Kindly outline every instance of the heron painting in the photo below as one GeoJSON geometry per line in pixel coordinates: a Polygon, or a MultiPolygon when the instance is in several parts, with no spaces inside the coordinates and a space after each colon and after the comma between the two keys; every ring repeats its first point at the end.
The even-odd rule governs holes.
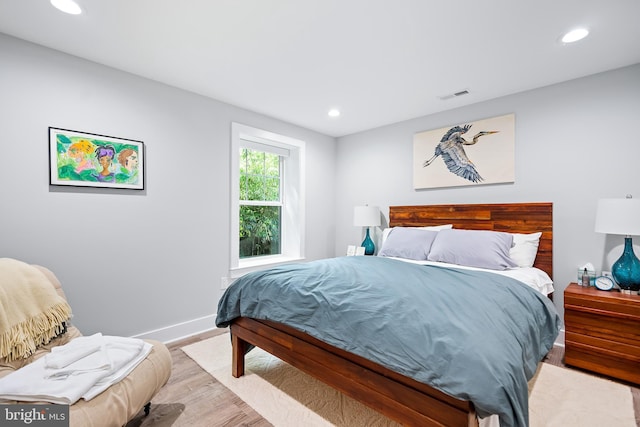
{"type": "Polygon", "coordinates": [[[514,182],[514,114],[467,123],[419,133],[414,136],[414,188],[418,189],[509,182],[514,182]],[[474,135],[471,129],[478,130],[474,135]]]}

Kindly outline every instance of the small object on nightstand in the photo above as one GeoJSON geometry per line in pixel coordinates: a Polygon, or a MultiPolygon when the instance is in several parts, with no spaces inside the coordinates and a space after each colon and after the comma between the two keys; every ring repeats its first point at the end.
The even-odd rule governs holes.
{"type": "Polygon", "coordinates": [[[612,278],[608,276],[600,276],[595,279],[595,287],[600,290],[605,291],[610,291],[614,289],[615,288],[615,284],[612,278]]]}
{"type": "Polygon", "coordinates": [[[595,268],[592,263],[587,263],[577,268],[577,277],[576,281],[579,286],[586,286],[584,287],[594,286],[596,275],[597,277],[595,268]],[[586,268],[586,274],[588,277],[588,283],[584,280],[585,270],[586,268]],[[585,282],[585,284],[582,283],[585,282]]]}
{"type": "Polygon", "coordinates": [[[581,282],[582,286],[588,287],[590,284],[590,280],[587,268],[584,268],[584,270],[581,278],[581,282]]]}

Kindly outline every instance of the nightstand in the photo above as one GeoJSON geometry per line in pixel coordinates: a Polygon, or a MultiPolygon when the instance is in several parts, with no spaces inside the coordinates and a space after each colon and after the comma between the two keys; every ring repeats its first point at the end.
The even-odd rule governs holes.
{"type": "Polygon", "coordinates": [[[565,327],[565,364],[581,368],[640,385],[640,295],[623,294],[615,291],[609,292],[598,290],[594,287],[583,287],[573,282],[564,291],[565,327]]]}

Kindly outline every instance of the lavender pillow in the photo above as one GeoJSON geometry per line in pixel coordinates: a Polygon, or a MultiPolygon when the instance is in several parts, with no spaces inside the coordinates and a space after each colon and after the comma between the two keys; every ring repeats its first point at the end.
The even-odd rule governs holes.
{"type": "Polygon", "coordinates": [[[433,242],[439,231],[426,230],[413,228],[396,227],[393,228],[384,242],[377,256],[388,257],[397,257],[415,260],[426,260],[433,242]]]}
{"type": "Polygon", "coordinates": [[[438,232],[427,258],[430,261],[445,262],[460,265],[497,270],[503,270],[518,266],[510,257],[509,252],[513,244],[513,235],[509,233],[481,230],[469,230],[451,229],[438,232]]]}

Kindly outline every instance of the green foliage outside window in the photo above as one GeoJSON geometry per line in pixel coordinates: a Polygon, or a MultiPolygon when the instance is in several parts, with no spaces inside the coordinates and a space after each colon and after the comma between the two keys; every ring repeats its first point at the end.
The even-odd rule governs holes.
{"type": "Polygon", "coordinates": [[[277,254],[281,252],[280,243],[281,239],[280,172],[280,155],[244,148],[240,148],[240,216],[239,220],[240,258],[277,254]]]}

